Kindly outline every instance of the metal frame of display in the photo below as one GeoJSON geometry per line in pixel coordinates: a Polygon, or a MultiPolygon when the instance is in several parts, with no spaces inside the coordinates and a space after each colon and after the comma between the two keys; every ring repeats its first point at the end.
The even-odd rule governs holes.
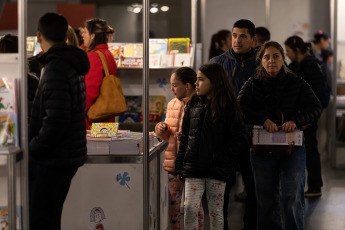
{"type": "MultiPolygon", "coordinates": [[[[143,194],[143,230],[149,230],[149,169],[148,165],[149,159],[149,118],[148,120],[149,112],[149,53],[149,12],[150,0],[143,0],[142,4],[143,6],[142,10],[143,14],[143,74],[142,78],[143,82],[143,139],[143,158],[144,162],[143,171],[143,179],[144,183],[143,194]]],[[[192,55],[195,57],[197,37],[197,10],[198,0],[191,0],[191,42],[193,49],[194,54],[192,55]]],[[[195,59],[195,58],[192,64],[194,68],[195,59]]],[[[159,224],[156,225],[160,226],[159,224]]]]}

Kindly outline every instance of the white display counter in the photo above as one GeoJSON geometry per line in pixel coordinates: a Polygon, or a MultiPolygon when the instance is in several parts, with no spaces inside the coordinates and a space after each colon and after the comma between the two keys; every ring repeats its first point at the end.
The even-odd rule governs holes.
{"type": "MultiPolygon", "coordinates": [[[[87,163],[81,167],[79,169],[72,181],[69,193],[66,199],[62,215],[62,224],[61,229],[105,229],[136,230],[143,229],[143,155],[98,155],[96,156],[89,156],[87,163]]],[[[150,150],[149,165],[149,172],[150,178],[149,183],[150,189],[149,196],[150,206],[149,221],[150,229],[168,229],[168,187],[167,189],[168,179],[167,172],[163,170],[164,151],[167,146],[168,142],[161,142],[150,150]]]]}

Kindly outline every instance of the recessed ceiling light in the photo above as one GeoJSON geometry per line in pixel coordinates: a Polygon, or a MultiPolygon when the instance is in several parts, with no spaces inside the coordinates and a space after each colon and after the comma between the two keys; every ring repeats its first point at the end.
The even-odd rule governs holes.
{"type": "Polygon", "coordinates": [[[169,11],[169,6],[163,6],[159,9],[162,9],[160,10],[164,12],[169,11]]]}

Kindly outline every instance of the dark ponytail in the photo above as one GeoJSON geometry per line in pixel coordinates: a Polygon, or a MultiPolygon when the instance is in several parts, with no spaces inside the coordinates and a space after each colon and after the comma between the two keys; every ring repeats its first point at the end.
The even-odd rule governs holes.
{"type": "Polygon", "coordinates": [[[311,43],[305,43],[301,37],[297,36],[291,36],[286,40],[284,44],[290,48],[294,51],[297,51],[297,47],[301,52],[303,54],[307,53],[310,49],[311,47],[311,43]]]}

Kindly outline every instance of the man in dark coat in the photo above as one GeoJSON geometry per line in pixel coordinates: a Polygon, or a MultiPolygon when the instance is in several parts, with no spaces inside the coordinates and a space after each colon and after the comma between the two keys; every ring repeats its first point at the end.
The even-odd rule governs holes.
{"type": "Polygon", "coordinates": [[[87,158],[86,140],[85,105],[86,92],[83,77],[88,71],[90,66],[86,52],[78,48],[67,45],[65,41],[68,24],[64,17],[55,13],[47,13],[40,18],[38,24],[37,39],[41,46],[44,53],[39,60],[44,66],[33,104],[29,132],[29,147],[30,177],[34,176],[34,180],[30,182],[30,228],[35,230],[46,229],[59,230],[60,226],[63,204],[67,195],[72,179],[78,168],[86,162],[87,158]]]}
{"type": "MultiPolygon", "coordinates": [[[[257,66],[256,57],[256,52],[252,47],[255,40],[255,25],[250,20],[242,19],[234,23],[232,34],[232,47],[221,55],[213,58],[208,62],[212,63],[216,62],[222,65],[228,74],[229,79],[232,83],[235,90],[236,97],[237,96],[242,87],[247,80],[255,75],[257,66]]],[[[248,143],[248,149],[239,156],[238,160],[243,180],[246,193],[246,204],[245,213],[243,218],[244,224],[244,230],[256,229],[256,200],[254,179],[249,157],[250,151],[250,146],[248,143]]],[[[224,230],[228,229],[228,225],[227,221],[229,197],[231,186],[227,182],[224,199],[224,230]]]]}

